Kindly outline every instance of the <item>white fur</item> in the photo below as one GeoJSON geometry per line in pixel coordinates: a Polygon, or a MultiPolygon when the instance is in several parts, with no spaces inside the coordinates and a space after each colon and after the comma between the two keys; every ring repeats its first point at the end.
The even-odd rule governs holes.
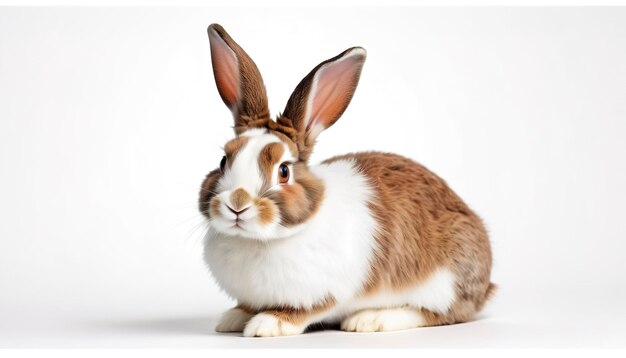
{"type": "Polygon", "coordinates": [[[337,301],[336,305],[327,311],[322,313],[316,317],[317,321],[332,322],[342,321],[356,312],[369,309],[393,309],[408,306],[416,308],[424,308],[437,313],[445,314],[453,304],[455,299],[455,278],[453,274],[449,269],[442,267],[434,272],[426,281],[415,287],[409,288],[403,291],[390,290],[383,290],[377,294],[371,294],[364,297],[356,296],[349,300],[345,301],[337,301]]]}
{"type": "Polygon", "coordinates": [[[424,282],[418,286],[404,291],[396,292],[391,290],[384,292],[357,299],[349,303],[344,309],[345,311],[352,312],[366,308],[391,308],[406,305],[410,305],[414,307],[424,308],[437,313],[446,313],[455,300],[455,278],[452,272],[446,268],[441,268],[436,271],[424,282]]]}
{"type": "Polygon", "coordinates": [[[224,313],[221,318],[215,329],[218,332],[243,332],[244,328],[253,315],[242,310],[238,308],[232,308],[224,313]]]}
{"type": "Polygon", "coordinates": [[[243,334],[246,337],[270,337],[292,335],[296,335],[302,333],[306,327],[305,325],[295,325],[288,322],[280,322],[278,318],[272,314],[260,313],[253,317],[244,329],[243,334]]]}
{"type": "Polygon", "coordinates": [[[218,183],[217,191],[222,202],[230,204],[230,193],[238,188],[242,188],[252,195],[258,195],[263,184],[263,180],[261,174],[258,163],[259,154],[264,147],[268,144],[277,142],[282,143],[278,136],[254,129],[244,132],[242,135],[248,138],[246,145],[242,147],[234,159],[231,166],[227,168],[223,176],[218,183]]]}
{"type": "Polygon", "coordinates": [[[421,313],[414,308],[402,307],[403,308],[381,309],[368,309],[357,312],[342,321],[341,325],[341,329],[346,331],[367,332],[373,332],[394,331],[419,327],[424,326],[426,322],[421,313]]]}
{"type": "Polygon", "coordinates": [[[250,128],[252,129],[248,129],[241,134],[241,136],[252,137],[256,136],[260,136],[264,134],[268,134],[268,132],[266,128],[250,128]]]}
{"type": "Polygon", "coordinates": [[[353,162],[346,160],[312,167],[311,171],[325,183],[324,198],[316,215],[305,223],[289,229],[290,237],[268,241],[253,240],[239,236],[232,236],[210,229],[205,242],[205,259],[218,284],[230,295],[242,303],[255,307],[284,305],[297,308],[310,308],[331,296],[338,302],[348,302],[362,288],[370,269],[370,264],[376,243],[374,237],[376,222],[368,208],[368,201],[372,198],[373,192],[364,176],[358,172],[353,162]]]}

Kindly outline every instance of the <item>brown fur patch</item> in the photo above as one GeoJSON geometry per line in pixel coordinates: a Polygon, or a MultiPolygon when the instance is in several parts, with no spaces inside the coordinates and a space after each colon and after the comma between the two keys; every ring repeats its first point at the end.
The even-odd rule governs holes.
{"type": "Polygon", "coordinates": [[[215,191],[219,180],[222,175],[219,168],[210,172],[205,178],[201,186],[199,197],[199,211],[210,218],[210,214],[208,210],[212,199],[217,193],[215,191]]]}
{"type": "Polygon", "coordinates": [[[450,269],[456,277],[456,300],[446,315],[428,315],[429,322],[453,323],[469,319],[482,307],[490,291],[491,253],[488,237],[481,221],[447,185],[444,181],[421,165],[409,159],[394,154],[370,152],[345,155],[329,159],[325,163],[352,158],[370,180],[372,187],[376,189],[377,197],[370,204],[370,208],[381,226],[376,237],[378,248],[368,280],[362,294],[366,296],[382,291],[401,291],[418,285],[428,278],[437,268],[444,267],[450,269]]]}
{"type": "Polygon", "coordinates": [[[263,225],[267,225],[273,221],[277,214],[277,209],[273,202],[266,198],[258,198],[254,200],[254,204],[258,211],[258,218],[259,222],[263,225]]]}
{"type": "Polygon", "coordinates": [[[209,213],[211,217],[217,217],[221,215],[219,210],[221,203],[219,197],[213,197],[213,198],[210,202],[210,209],[209,213]]]}
{"type": "Polygon", "coordinates": [[[261,151],[258,158],[258,162],[259,168],[263,179],[264,185],[260,192],[263,192],[273,185],[272,179],[274,172],[274,167],[278,162],[283,155],[285,150],[283,144],[275,142],[266,145],[261,151]]]}
{"type": "Polygon", "coordinates": [[[231,204],[235,207],[231,208],[236,211],[238,211],[245,207],[246,205],[250,203],[252,199],[249,193],[242,188],[239,188],[237,189],[231,193],[231,198],[230,196],[231,204]]]}
{"type": "Polygon", "coordinates": [[[272,134],[278,137],[287,147],[291,154],[294,158],[298,158],[298,147],[290,137],[286,135],[281,132],[274,130],[270,130],[270,134],[272,134]]]}
{"type": "Polygon", "coordinates": [[[285,307],[270,307],[260,311],[260,312],[271,314],[279,319],[279,323],[284,322],[290,323],[296,325],[306,322],[309,317],[326,311],[335,305],[335,299],[332,297],[327,297],[321,302],[308,309],[285,307]]]}
{"type": "Polygon", "coordinates": [[[285,226],[293,226],[304,222],[313,216],[318,209],[323,199],[324,187],[322,181],[311,174],[306,164],[302,162],[298,162],[293,165],[294,184],[282,185],[281,190],[268,193],[267,197],[274,201],[279,208],[281,216],[281,224],[285,226]]]}
{"type": "Polygon", "coordinates": [[[224,150],[227,160],[227,166],[231,166],[236,156],[241,149],[246,145],[248,141],[248,137],[244,136],[239,136],[227,142],[224,146],[224,150]]]}

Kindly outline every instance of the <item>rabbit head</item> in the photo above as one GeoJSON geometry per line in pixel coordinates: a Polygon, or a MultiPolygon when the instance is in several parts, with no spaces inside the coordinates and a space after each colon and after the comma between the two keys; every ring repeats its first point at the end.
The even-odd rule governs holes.
{"type": "Polygon", "coordinates": [[[203,183],[200,194],[200,210],[210,221],[212,228],[224,234],[259,240],[267,240],[289,236],[302,229],[318,208],[324,196],[324,184],[311,173],[307,163],[318,135],[337,121],[349,104],[355,91],[366,56],[365,49],[358,47],[350,48],[338,55],[317,65],[298,85],[290,97],[284,111],[274,121],[270,117],[265,86],[257,66],[241,47],[232,39],[220,25],[214,23],[208,28],[215,81],[221,98],[233,114],[235,137],[224,145],[224,154],[219,167],[208,174],[203,183]]]}

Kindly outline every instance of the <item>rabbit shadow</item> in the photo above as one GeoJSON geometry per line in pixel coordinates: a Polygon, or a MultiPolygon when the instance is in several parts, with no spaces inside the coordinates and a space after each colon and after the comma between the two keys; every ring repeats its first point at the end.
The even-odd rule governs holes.
{"type": "MultiPolygon", "coordinates": [[[[141,319],[115,319],[103,321],[97,321],[85,322],[89,328],[104,331],[111,331],[144,334],[175,335],[187,335],[218,336],[222,337],[227,336],[237,337],[243,334],[240,332],[224,333],[215,331],[215,327],[218,321],[219,317],[215,316],[185,316],[181,317],[172,317],[141,319]]],[[[313,324],[306,329],[306,333],[318,332],[327,330],[334,331],[339,331],[339,324],[323,324],[313,324]]]]}
{"type": "MultiPolygon", "coordinates": [[[[200,315],[198,316],[189,316],[137,319],[115,319],[104,321],[92,321],[87,323],[89,328],[104,331],[111,331],[155,335],[189,335],[230,337],[241,337],[241,332],[226,333],[214,331],[219,318],[218,316],[212,316],[200,315]]],[[[304,333],[320,333],[324,331],[331,332],[341,332],[339,323],[319,323],[308,326],[304,333]]],[[[453,326],[462,326],[474,324],[482,321],[487,317],[480,315],[466,322],[454,324],[453,326]]],[[[430,328],[434,329],[451,326],[440,326],[430,328]]]]}
{"type": "Polygon", "coordinates": [[[135,319],[120,319],[92,322],[87,323],[92,328],[108,331],[127,332],[142,334],[177,335],[227,336],[231,335],[233,336],[242,335],[239,333],[217,333],[214,328],[219,318],[215,316],[183,316],[181,317],[169,317],[157,318],[135,319]]]}

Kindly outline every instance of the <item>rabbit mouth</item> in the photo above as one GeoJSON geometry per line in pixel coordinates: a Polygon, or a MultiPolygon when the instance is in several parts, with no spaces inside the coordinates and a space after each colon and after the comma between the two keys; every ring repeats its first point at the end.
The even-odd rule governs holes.
{"type": "Polygon", "coordinates": [[[254,234],[255,230],[254,229],[254,220],[237,218],[238,219],[227,220],[227,226],[229,233],[234,233],[239,235],[254,234]]]}
{"type": "Polygon", "coordinates": [[[244,237],[252,234],[249,226],[251,224],[246,221],[240,219],[238,220],[234,219],[230,220],[222,220],[224,219],[214,221],[212,226],[220,233],[232,236],[242,236],[244,237]]]}

